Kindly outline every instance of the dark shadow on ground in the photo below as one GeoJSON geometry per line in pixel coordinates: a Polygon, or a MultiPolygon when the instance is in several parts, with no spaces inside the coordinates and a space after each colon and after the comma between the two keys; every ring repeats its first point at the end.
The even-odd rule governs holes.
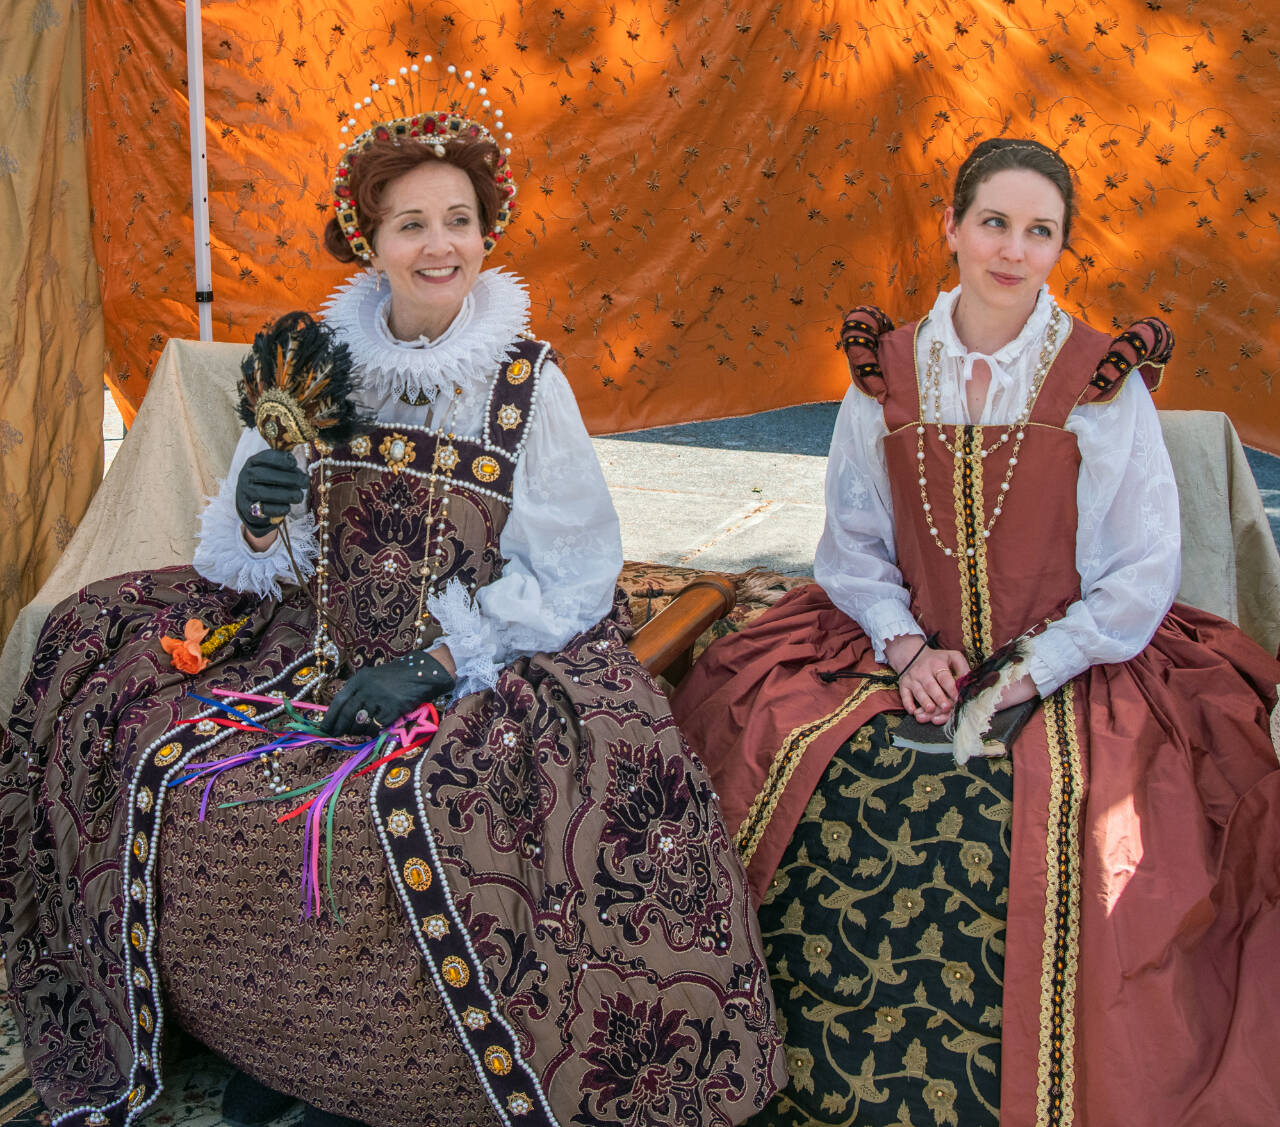
{"type": "Polygon", "coordinates": [[[669,426],[602,436],[612,439],[718,449],[727,449],[818,456],[825,457],[828,453],[839,402],[804,405],[726,419],[669,426]]]}
{"type": "Polygon", "coordinates": [[[1246,446],[1246,456],[1262,495],[1271,527],[1273,537],[1280,547],[1280,458],[1246,446]]]}

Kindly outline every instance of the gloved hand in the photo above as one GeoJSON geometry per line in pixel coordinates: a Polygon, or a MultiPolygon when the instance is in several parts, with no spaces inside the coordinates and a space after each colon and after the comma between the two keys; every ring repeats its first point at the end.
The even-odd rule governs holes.
{"type": "Polygon", "coordinates": [[[250,457],[241,469],[237,482],[235,496],[236,511],[245,526],[253,536],[261,537],[273,529],[272,517],[281,517],[287,514],[291,506],[302,501],[308,482],[307,474],[299,468],[290,451],[265,450],[250,457]]]}
{"type": "Polygon", "coordinates": [[[456,682],[444,666],[426,651],[414,651],[406,656],[377,665],[359,668],[334,698],[320,726],[329,735],[365,734],[374,732],[422,704],[434,701],[451,690],[456,682]]]}

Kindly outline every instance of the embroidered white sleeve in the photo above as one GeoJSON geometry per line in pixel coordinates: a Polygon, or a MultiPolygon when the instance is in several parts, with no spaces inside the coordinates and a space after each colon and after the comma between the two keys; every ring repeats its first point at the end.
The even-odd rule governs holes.
{"type": "Polygon", "coordinates": [[[925,634],[909,610],[909,596],[896,563],[893,512],[882,442],[887,432],[880,403],[851,386],[844,398],[835,425],[827,469],[825,490],[826,518],[814,562],[815,579],[839,609],[858,622],[872,643],[876,659],[883,662],[885,641],[902,634],[925,634]]]}
{"type": "Polygon", "coordinates": [[[1076,436],[1082,458],[1077,488],[1076,566],[1081,578],[1082,599],[1032,641],[1029,671],[1043,697],[1091,665],[1123,662],[1135,656],[1147,645],[1173,601],[1180,582],[1180,520],[1176,484],[1154,405],[1146,388],[1135,372],[1111,403],[1077,406],[1065,425],[1076,436]]]}
{"type": "MultiPolygon", "coordinates": [[[[235,490],[240,471],[248,458],[268,447],[256,430],[246,430],[240,438],[227,475],[201,515],[193,564],[198,573],[212,582],[239,591],[250,591],[262,597],[280,597],[280,580],[293,581],[293,572],[281,536],[262,552],[255,551],[244,539],[242,524],[235,508],[235,490]]],[[[290,539],[302,576],[308,579],[314,572],[318,548],[315,524],[303,501],[287,518],[290,539]]]]}
{"type": "Polygon", "coordinates": [[[529,424],[525,447],[515,472],[512,509],[498,541],[505,562],[502,575],[468,600],[461,588],[430,600],[429,608],[445,630],[443,638],[458,668],[455,697],[495,684],[499,669],[519,656],[556,651],[608,613],[622,560],[619,523],[594,451],[566,378],[556,366],[546,363],[539,377],[537,408],[529,424]]]}

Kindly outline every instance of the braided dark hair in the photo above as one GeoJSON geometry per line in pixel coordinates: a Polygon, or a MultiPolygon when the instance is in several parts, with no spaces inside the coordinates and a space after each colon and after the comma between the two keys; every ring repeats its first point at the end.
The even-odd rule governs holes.
{"type": "Polygon", "coordinates": [[[991,138],[978,144],[961,165],[956,177],[952,207],[954,222],[958,223],[971,206],[979,186],[997,172],[1018,169],[1024,169],[1038,173],[1050,181],[1058,191],[1064,203],[1062,238],[1064,247],[1068,241],[1075,210],[1073,182],[1069,168],[1058,154],[1039,142],[1030,139],[1008,138],[991,138]]]}

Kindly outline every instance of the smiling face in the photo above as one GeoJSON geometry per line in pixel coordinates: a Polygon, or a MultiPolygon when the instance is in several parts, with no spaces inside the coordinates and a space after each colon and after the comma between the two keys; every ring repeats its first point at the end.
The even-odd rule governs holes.
{"type": "Polygon", "coordinates": [[[987,315],[1003,320],[1029,316],[1037,295],[1062,251],[1065,203],[1057,187],[1043,175],[1028,169],[1016,168],[996,172],[978,185],[968,210],[957,220],[951,207],[946,212],[946,236],[949,247],[957,257],[963,299],[969,316],[987,315]]]}
{"type": "Polygon", "coordinates": [[[479,273],[484,259],[483,233],[476,194],[468,174],[451,164],[423,164],[388,183],[380,201],[382,217],[374,234],[372,265],[387,274],[391,291],[390,327],[395,336],[403,340],[438,337],[453,321],[479,273]]]}

